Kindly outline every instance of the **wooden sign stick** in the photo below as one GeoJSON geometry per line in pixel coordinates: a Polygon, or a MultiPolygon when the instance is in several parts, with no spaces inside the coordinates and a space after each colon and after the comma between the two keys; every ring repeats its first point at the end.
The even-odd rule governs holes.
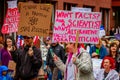
{"type": "Polygon", "coordinates": [[[75,45],[74,54],[76,54],[78,45],[79,35],[79,30],[77,30],[76,36],[76,40],[75,45]]]}

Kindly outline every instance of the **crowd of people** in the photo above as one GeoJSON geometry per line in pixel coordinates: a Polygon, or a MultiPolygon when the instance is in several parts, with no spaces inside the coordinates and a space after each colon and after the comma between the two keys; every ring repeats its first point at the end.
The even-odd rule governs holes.
{"type": "Polygon", "coordinates": [[[43,38],[43,40],[40,39],[40,47],[36,47],[33,43],[33,37],[29,36],[24,36],[24,45],[19,47],[19,48],[16,47],[16,43],[14,39],[10,36],[6,36],[4,42],[0,41],[0,80],[38,80],[38,74],[40,69],[42,68],[47,74],[46,80],[119,80],[120,72],[120,44],[119,40],[114,39],[110,40],[107,39],[103,37],[104,38],[99,39],[99,43],[97,44],[87,44],[79,43],[77,46],[77,50],[75,50],[76,48],[76,44],[74,43],[65,43],[59,42],[61,43],[56,42],[52,42],[52,38],[51,37],[43,38]],[[97,73],[95,77],[94,74],[92,58],[98,59],[102,59],[101,68],[97,73]],[[9,69],[9,63],[11,60],[15,62],[16,64],[15,70],[14,71],[9,69]],[[15,75],[13,76],[10,75],[15,71],[15,75]]]}

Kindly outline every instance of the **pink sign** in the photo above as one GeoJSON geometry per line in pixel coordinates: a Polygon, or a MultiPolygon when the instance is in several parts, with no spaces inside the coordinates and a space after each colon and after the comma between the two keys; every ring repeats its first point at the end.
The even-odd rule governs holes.
{"type": "Polygon", "coordinates": [[[15,7],[15,6],[13,7],[10,6],[10,3],[11,5],[15,5],[14,3],[16,3],[17,4],[16,1],[10,1],[8,2],[8,10],[7,10],[7,13],[5,19],[4,19],[4,23],[2,27],[2,32],[3,34],[8,34],[8,33],[17,32],[18,31],[18,21],[19,21],[20,14],[19,14],[17,6],[15,7]],[[9,6],[10,6],[10,7],[9,6]]]}
{"type": "Polygon", "coordinates": [[[101,13],[99,12],[77,12],[67,11],[57,10],[56,12],[55,21],[53,35],[53,41],[56,42],[75,42],[76,40],[76,35],[77,31],[78,31],[80,35],[79,36],[79,43],[91,43],[95,44],[98,43],[99,37],[99,31],[101,23],[101,13]]]}

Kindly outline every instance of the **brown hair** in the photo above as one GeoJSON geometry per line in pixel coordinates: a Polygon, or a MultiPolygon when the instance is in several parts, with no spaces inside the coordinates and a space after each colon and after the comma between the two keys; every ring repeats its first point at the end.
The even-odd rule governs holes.
{"type": "MultiPolygon", "coordinates": [[[[113,41],[110,45],[109,50],[109,56],[113,57],[112,56],[111,52],[112,54],[111,50],[111,46],[112,48],[115,44],[116,46],[118,45],[114,42],[113,41]]],[[[118,53],[116,49],[116,53],[115,57],[117,57],[117,53],[118,53]]],[[[117,48],[118,50],[118,47],[117,48]]]]}

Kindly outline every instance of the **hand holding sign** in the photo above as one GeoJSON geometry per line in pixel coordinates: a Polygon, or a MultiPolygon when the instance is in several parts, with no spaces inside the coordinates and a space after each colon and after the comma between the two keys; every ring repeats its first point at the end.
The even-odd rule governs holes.
{"type": "Polygon", "coordinates": [[[57,57],[54,53],[53,59],[54,61],[58,61],[58,55],[57,57]]]}
{"type": "Polygon", "coordinates": [[[72,62],[75,63],[77,58],[76,57],[72,57],[72,62]]]}
{"type": "Polygon", "coordinates": [[[29,56],[33,56],[33,50],[31,46],[28,51],[29,56]]]}

